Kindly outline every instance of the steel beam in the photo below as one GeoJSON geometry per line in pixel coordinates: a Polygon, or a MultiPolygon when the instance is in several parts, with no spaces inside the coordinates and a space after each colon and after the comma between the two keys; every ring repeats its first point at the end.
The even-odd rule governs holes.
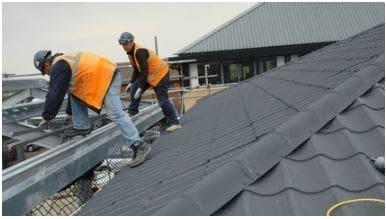
{"type": "Polygon", "coordinates": [[[9,96],[4,98],[2,102],[3,106],[8,107],[17,106],[15,105],[22,101],[23,101],[26,99],[31,97],[41,99],[45,99],[47,93],[46,90],[33,88],[34,89],[29,89],[21,90],[9,96]]]}
{"type": "MultiPolygon", "coordinates": [[[[2,110],[2,123],[3,125],[9,123],[22,121],[35,116],[40,116],[44,108],[44,104],[45,104],[44,100],[43,100],[32,103],[29,103],[19,104],[15,106],[9,107],[4,107],[2,110]]],[[[64,109],[67,103],[67,100],[65,99],[62,104],[61,109],[62,110],[64,109]]]]}
{"type": "Polygon", "coordinates": [[[3,107],[10,107],[17,104],[18,103],[26,99],[26,98],[30,97],[30,90],[22,90],[20,91],[15,93],[7,97],[3,98],[2,105],[3,103],[3,107]]]}
{"type": "MultiPolygon", "coordinates": [[[[78,178],[125,144],[120,130],[114,123],[110,123],[96,130],[84,138],[80,137],[44,152],[37,156],[22,162],[3,171],[2,177],[3,193],[2,201],[3,215],[23,215],[42,202],[78,178]]],[[[144,108],[140,113],[133,117],[133,121],[141,133],[163,118],[162,111],[157,104],[144,108]]]]}
{"type": "Polygon", "coordinates": [[[47,88],[48,82],[41,76],[36,76],[30,77],[32,76],[27,76],[25,77],[21,77],[3,78],[2,81],[2,90],[5,91],[23,90],[27,89],[40,88],[47,88]]]}

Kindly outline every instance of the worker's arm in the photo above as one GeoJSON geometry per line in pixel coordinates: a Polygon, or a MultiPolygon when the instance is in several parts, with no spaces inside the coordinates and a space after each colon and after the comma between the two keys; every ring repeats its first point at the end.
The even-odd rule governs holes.
{"type": "Polygon", "coordinates": [[[132,65],[133,69],[133,71],[130,82],[129,83],[126,87],[125,92],[128,93],[129,93],[132,85],[138,78],[138,68],[134,65],[132,65]]]}
{"type": "Polygon", "coordinates": [[[66,109],[66,114],[68,115],[72,115],[72,111],[70,97],[70,93],[68,93],[68,97],[66,109]]]}
{"type": "Polygon", "coordinates": [[[147,50],[145,49],[138,49],[135,55],[138,63],[139,65],[138,71],[139,69],[138,87],[142,89],[142,90],[146,90],[144,89],[145,87],[147,82],[148,72],[148,62],[149,54],[147,50]]]}
{"type": "Polygon", "coordinates": [[[65,95],[69,87],[71,78],[71,69],[67,62],[62,60],[53,65],[50,74],[49,90],[46,96],[44,111],[43,110],[42,116],[44,120],[50,120],[56,117],[62,103],[65,95]]]}
{"type": "Polygon", "coordinates": [[[133,71],[132,76],[130,82],[130,83],[134,83],[138,78],[138,69],[133,65],[132,64],[133,68],[133,71]]]}
{"type": "MultiPolygon", "coordinates": [[[[139,73],[137,66],[136,68],[135,63],[131,63],[133,68],[133,70],[130,82],[129,83],[126,87],[125,92],[128,93],[129,93],[132,85],[138,78],[138,71],[139,73]]],[[[132,55],[133,54],[127,53],[128,55],[132,55]]]]}

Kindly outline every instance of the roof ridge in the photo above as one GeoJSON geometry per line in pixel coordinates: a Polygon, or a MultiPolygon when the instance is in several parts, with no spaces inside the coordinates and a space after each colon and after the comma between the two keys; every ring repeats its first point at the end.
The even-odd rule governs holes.
{"type": "Polygon", "coordinates": [[[366,157],[368,156],[363,152],[356,152],[348,156],[342,157],[333,157],[327,154],[322,153],[318,153],[314,155],[304,158],[300,159],[292,158],[294,157],[289,155],[284,158],[284,160],[288,160],[294,162],[306,162],[314,160],[314,159],[322,157],[329,160],[336,161],[345,161],[352,158],[360,155],[364,155],[366,157]]]}
{"type": "Polygon", "coordinates": [[[300,112],[281,125],[229,162],[225,164],[214,172],[201,180],[197,184],[156,211],[153,215],[208,215],[212,214],[250,184],[256,181],[311,136],[352,103],[360,96],[373,87],[376,83],[384,78],[384,72],[379,67],[384,70],[385,55],[383,54],[377,58],[372,60],[352,76],[308,106],[305,110],[300,112]],[[189,208],[189,206],[204,206],[204,209],[197,209],[189,208]],[[228,180],[230,176],[234,179],[232,181],[228,180]],[[190,195],[195,198],[187,199],[190,195]],[[208,197],[215,197],[209,200],[208,197]]]}
{"type": "Polygon", "coordinates": [[[190,49],[191,48],[195,46],[202,41],[206,39],[210,36],[220,31],[231,24],[237,21],[238,20],[261,6],[267,2],[261,2],[263,3],[258,3],[235,17],[229,20],[223,24],[219,26],[212,31],[209,32],[190,44],[179,50],[175,53],[173,54],[178,54],[182,53],[181,51],[190,49]]]}
{"type": "Polygon", "coordinates": [[[301,193],[308,194],[316,194],[324,192],[333,188],[338,188],[343,190],[347,192],[354,192],[356,193],[365,191],[369,190],[378,186],[384,186],[384,183],[380,182],[378,182],[371,185],[361,189],[352,189],[348,188],[338,185],[334,184],[322,189],[315,191],[307,191],[299,189],[295,187],[288,187],[274,193],[268,194],[266,194],[260,193],[251,189],[245,189],[249,192],[251,192],[257,195],[262,196],[268,197],[273,196],[279,195],[281,193],[291,190],[301,193]]]}
{"type": "Polygon", "coordinates": [[[342,130],[345,130],[351,133],[360,134],[369,132],[373,130],[373,129],[380,128],[385,128],[384,126],[380,125],[375,125],[371,127],[364,130],[353,130],[347,127],[342,127],[335,130],[329,131],[324,131],[317,133],[323,135],[327,135],[332,134],[338,132],[342,130]]]}

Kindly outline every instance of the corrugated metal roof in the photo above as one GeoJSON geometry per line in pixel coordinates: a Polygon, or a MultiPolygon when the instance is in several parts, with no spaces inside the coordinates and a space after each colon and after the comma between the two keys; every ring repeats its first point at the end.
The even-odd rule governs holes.
{"type": "MultiPolygon", "coordinates": [[[[160,137],[153,145],[153,157],[142,165],[133,169],[124,169],[103,189],[99,192],[79,211],[78,215],[149,215],[153,214],[182,215],[198,214],[239,215],[262,215],[266,214],[299,215],[323,215],[330,205],[345,198],[370,196],[384,199],[384,176],[372,167],[365,156],[384,156],[384,79],[384,24],[348,39],[328,46],[278,68],[269,71],[202,100],[182,118],[183,129],[160,137]],[[293,202],[297,200],[300,204],[308,200],[317,207],[306,209],[293,202]],[[382,85],[375,89],[371,87],[381,80],[382,85]],[[333,118],[332,122],[325,124],[333,118]]],[[[358,213],[355,209],[349,208],[344,214],[358,213]]],[[[379,209],[374,209],[375,214],[380,214],[379,209]]],[[[365,214],[370,213],[366,207],[365,214]]]]}
{"type": "Polygon", "coordinates": [[[338,41],[353,35],[384,22],[384,3],[298,3],[294,2],[290,3],[281,3],[270,2],[266,3],[260,3],[189,45],[175,53],[178,54],[184,54],[244,49],[290,45],[338,41]]]}

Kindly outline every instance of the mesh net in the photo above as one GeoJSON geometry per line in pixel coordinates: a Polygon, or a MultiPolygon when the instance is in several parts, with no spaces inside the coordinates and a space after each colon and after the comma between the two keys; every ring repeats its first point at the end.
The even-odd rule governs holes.
{"type": "MultiPolygon", "coordinates": [[[[72,215],[98,191],[110,182],[110,181],[120,170],[128,165],[131,159],[132,151],[128,146],[123,146],[112,154],[106,157],[106,159],[101,162],[92,169],[69,185],[31,210],[27,215],[32,216],[65,216],[72,215]]],[[[148,130],[143,133],[143,138],[146,142],[151,143],[160,135],[158,131],[148,130]]]]}

